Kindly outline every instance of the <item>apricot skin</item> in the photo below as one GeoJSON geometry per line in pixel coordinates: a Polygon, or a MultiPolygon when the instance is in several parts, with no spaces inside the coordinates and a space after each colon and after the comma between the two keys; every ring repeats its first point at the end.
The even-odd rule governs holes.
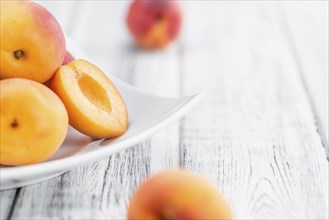
{"type": "Polygon", "coordinates": [[[130,6],[128,13],[127,20],[127,25],[129,30],[137,44],[144,48],[151,49],[158,49],[164,47],[174,40],[177,36],[181,28],[182,20],[182,12],[177,0],[166,1],[162,1],[154,0],[144,1],[134,0],[130,6]]]}
{"type": "Polygon", "coordinates": [[[229,207],[224,199],[220,194],[215,187],[197,175],[181,170],[167,170],[153,176],[144,182],[137,190],[137,191],[131,200],[128,209],[128,220],[143,219],[147,220],[170,219],[180,220],[205,219],[223,219],[228,220],[233,218],[229,207]]]}
{"type": "Polygon", "coordinates": [[[1,45],[0,58],[1,62],[0,69],[0,79],[11,78],[27,78],[41,83],[51,78],[57,69],[63,62],[66,50],[64,35],[59,24],[51,13],[41,6],[34,2],[28,1],[1,1],[1,20],[0,29],[1,45]]]}
{"type": "Polygon", "coordinates": [[[64,65],[68,64],[68,63],[73,61],[74,59],[74,58],[71,54],[71,53],[67,51],[65,55],[65,57],[62,65],[64,65]]]}
{"type": "MultiPolygon", "coordinates": [[[[68,63],[73,61],[74,60],[76,59],[71,55],[71,53],[67,51],[65,55],[65,57],[62,65],[64,65],[68,64],[68,63]]],[[[50,88],[50,83],[51,85],[52,78],[49,79],[43,83],[43,84],[49,88],[50,88]]]]}
{"type": "Polygon", "coordinates": [[[112,83],[102,71],[94,65],[84,60],[80,60],[78,59],[60,67],[52,79],[50,87],[62,100],[68,112],[70,125],[82,133],[95,138],[113,138],[121,135],[127,130],[128,124],[128,114],[126,106],[119,92],[112,83]]]}
{"type": "Polygon", "coordinates": [[[68,116],[65,107],[59,98],[47,87],[39,83],[27,79],[13,78],[0,81],[0,98],[1,102],[0,115],[1,122],[0,141],[0,164],[5,165],[23,165],[41,162],[53,155],[63,142],[67,132],[68,124],[68,116]]]}

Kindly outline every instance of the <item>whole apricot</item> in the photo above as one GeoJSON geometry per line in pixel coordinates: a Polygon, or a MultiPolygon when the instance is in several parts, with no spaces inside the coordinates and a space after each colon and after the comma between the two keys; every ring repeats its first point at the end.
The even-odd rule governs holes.
{"type": "Polygon", "coordinates": [[[43,161],[53,155],[63,142],[67,132],[68,126],[68,116],[65,107],[59,98],[47,87],[42,84],[26,79],[16,78],[0,80],[0,121],[1,125],[0,136],[0,164],[7,165],[23,165],[35,163],[43,161]]]}
{"type": "Polygon", "coordinates": [[[1,6],[0,8],[1,14],[0,35],[1,45],[0,58],[1,62],[0,69],[0,79],[11,78],[25,78],[40,82],[44,82],[49,79],[55,73],[57,69],[63,62],[66,50],[64,35],[59,24],[53,15],[48,11],[37,3],[30,1],[0,1],[1,6]]]}
{"type": "Polygon", "coordinates": [[[68,64],[68,63],[73,61],[75,59],[70,52],[66,51],[63,63],[62,65],[68,64]]]}
{"type": "Polygon", "coordinates": [[[133,219],[155,220],[162,219],[179,220],[206,219],[223,219],[228,220],[233,218],[229,207],[224,198],[214,186],[202,178],[194,174],[181,170],[168,170],[157,174],[146,180],[137,190],[135,194],[132,198],[128,210],[128,219],[132,220],[133,219]]]}
{"type": "Polygon", "coordinates": [[[182,12],[177,0],[152,0],[144,1],[134,0],[130,6],[128,13],[127,20],[127,25],[130,32],[137,43],[142,47],[151,49],[155,49],[162,48],[174,40],[177,36],[181,28],[182,20],[182,12]]]}

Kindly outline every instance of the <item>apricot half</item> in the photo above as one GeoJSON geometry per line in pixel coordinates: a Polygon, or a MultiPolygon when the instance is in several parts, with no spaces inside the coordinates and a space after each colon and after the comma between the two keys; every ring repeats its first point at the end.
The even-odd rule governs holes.
{"type": "Polygon", "coordinates": [[[84,60],[75,60],[60,67],[53,78],[51,84],[51,88],[62,100],[68,112],[70,124],[76,129],[82,133],[95,138],[109,138],[116,137],[122,134],[126,131],[128,124],[128,115],[125,103],[118,91],[112,83],[102,71],[94,65],[84,60]]]}
{"type": "Polygon", "coordinates": [[[0,134],[0,163],[4,165],[22,165],[35,163],[43,161],[53,155],[63,142],[67,132],[68,124],[68,116],[65,107],[59,98],[47,87],[39,83],[26,79],[13,78],[0,81],[0,98],[1,102],[0,111],[1,127],[0,134]]]}
{"type": "Polygon", "coordinates": [[[223,219],[228,220],[232,219],[231,210],[223,197],[215,187],[202,178],[194,174],[181,170],[167,170],[153,176],[147,180],[138,188],[136,193],[132,198],[128,210],[128,219],[133,220],[146,219],[150,220],[167,219],[177,220],[208,219],[218,220],[223,219]]]}

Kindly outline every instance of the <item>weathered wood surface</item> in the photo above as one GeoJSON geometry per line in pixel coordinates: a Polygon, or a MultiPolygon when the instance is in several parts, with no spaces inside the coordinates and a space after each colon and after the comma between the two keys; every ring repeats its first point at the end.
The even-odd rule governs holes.
{"type": "Polygon", "coordinates": [[[303,85],[308,96],[314,112],[314,116],[318,126],[320,135],[322,136],[323,144],[327,149],[327,156],[328,154],[328,134],[329,136],[328,123],[329,120],[328,115],[329,110],[328,87],[329,78],[328,77],[328,23],[328,1],[319,1],[313,2],[303,1],[293,5],[289,3],[283,7],[283,15],[286,21],[286,29],[287,37],[290,42],[291,49],[294,54],[296,63],[300,72],[303,85]]]}
{"type": "Polygon", "coordinates": [[[117,1],[79,2],[50,2],[41,2],[57,16],[65,30],[106,71],[145,91],[164,96],[186,95],[204,90],[207,94],[207,99],[181,120],[142,143],[103,160],[82,166],[51,180],[20,189],[0,192],[0,219],[124,219],[129,198],[142,180],[154,172],[167,168],[180,166],[204,176],[217,185],[232,206],[236,218],[279,219],[328,219],[328,163],[323,146],[327,146],[326,136],[328,129],[328,47],[328,29],[324,30],[328,25],[328,3],[270,2],[183,1],[185,19],[184,28],[179,40],[164,51],[147,52],[133,46],[125,28],[125,16],[128,2],[117,1]]]}

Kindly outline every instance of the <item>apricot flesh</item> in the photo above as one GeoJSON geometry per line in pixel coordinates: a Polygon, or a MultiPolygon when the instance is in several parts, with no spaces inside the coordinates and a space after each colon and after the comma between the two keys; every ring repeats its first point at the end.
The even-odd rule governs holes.
{"type": "Polygon", "coordinates": [[[68,112],[70,124],[76,129],[82,133],[95,138],[112,138],[122,135],[126,130],[128,126],[128,114],[126,106],[119,92],[107,77],[99,68],[85,60],[74,60],[58,69],[51,82],[51,88],[62,100],[68,112]]]}
{"type": "Polygon", "coordinates": [[[61,145],[67,133],[68,125],[68,116],[65,107],[59,98],[47,87],[39,83],[27,79],[13,78],[0,81],[0,98],[1,102],[0,115],[1,120],[0,153],[0,164],[7,165],[23,165],[41,162],[52,156],[61,145]]]}
{"type": "Polygon", "coordinates": [[[0,39],[1,43],[0,58],[1,62],[0,69],[0,79],[11,78],[25,78],[40,82],[44,82],[49,79],[55,73],[57,69],[63,62],[66,50],[64,35],[59,24],[53,15],[43,7],[32,1],[1,1],[0,14],[1,18],[0,31],[0,39]]]}
{"type": "Polygon", "coordinates": [[[205,180],[194,174],[181,170],[169,170],[159,173],[146,180],[137,190],[130,202],[128,209],[128,219],[146,219],[150,220],[169,219],[182,220],[189,219],[223,219],[227,220],[232,219],[232,215],[228,205],[217,189],[205,180]]]}

